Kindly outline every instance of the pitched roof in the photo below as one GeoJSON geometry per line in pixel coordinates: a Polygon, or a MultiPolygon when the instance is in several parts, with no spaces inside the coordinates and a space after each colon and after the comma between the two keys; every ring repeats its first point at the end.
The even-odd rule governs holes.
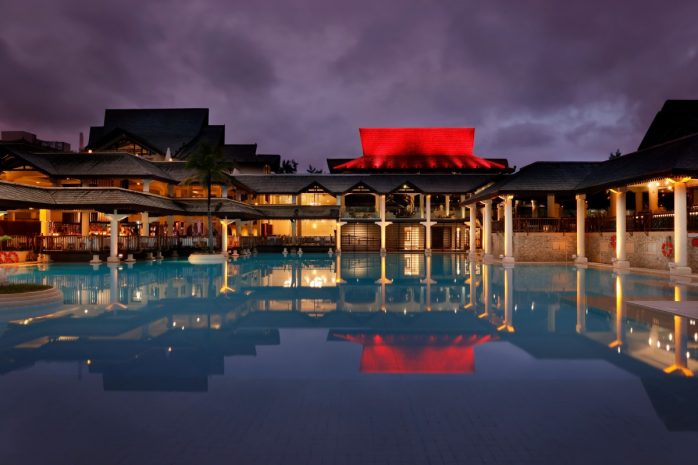
{"type": "Polygon", "coordinates": [[[483,200],[505,194],[530,194],[552,192],[575,192],[581,183],[597,170],[604,162],[535,162],[524,167],[514,174],[503,176],[497,181],[480,192],[476,193],[470,200],[483,200]]]}
{"type": "Polygon", "coordinates": [[[474,190],[490,181],[495,176],[484,174],[435,174],[431,175],[395,174],[356,175],[352,174],[333,175],[319,174],[297,175],[236,175],[232,176],[232,180],[235,185],[255,193],[264,194],[287,194],[294,195],[304,192],[316,184],[329,193],[334,195],[347,192],[360,184],[375,192],[382,194],[387,194],[398,190],[405,184],[413,186],[418,190],[425,193],[463,193],[474,190]]]}
{"type": "Polygon", "coordinates": [[[55,177],[90,178],[114,176],[158,179],[171,182],[176,180],[154,163],[131,154],[123,152],[70,153],[40,153],[23,151],[12,148],[5,148],[6,152],[10,153],[15,160],[11,160],[7,157],[3,157],[3,168],[17,166],[21,163],[25,163],[50,176],[55,177]]]}
{"type": "Polygon", "coordinates": [[[648,129],[638,149],[641,150],[673,140],[689,135],[698,133],[698,101],[694,100],[667,100],[661,109],[656,115],[648,129]]]}
{"type": "MultiPolygon", "coordinates": [[[[174,199],[153,194],[140,192],[119,188],[79,187],[43,187],[23,185],[4,181],[0,181],[0,207],[12,209],[29,207],[40,208],[89,208],[104,212],[109,212],[115,210],[122,212],[141,212],[146,211],[159,214],[177,213],[182,214],[204,214],[207,210],[207,199],[174,199]]],[[[220,216],[226,215],[235,218],[259,218],[263,215],[253,207],[234,200],[215,198],[212,202],[212,209],[215,215],[220,216]]]]}
{"type": "Polygon", "coordinates": [[[605,161],[578,186],[579,189],[602,189],[612,187],[616,187],[657,178],[677,176],[698,176],[698,133],[677,139],[605,161]]]}
{"type": "Polygon", "coordinates": [[[169,146],[173,154],[177,153],[199,136],[203,128],[208,125],[208,108],[182,108],[180,109],[109,109],[105,110],[104,125],[91,127],[88,146],[93,149],[100,149],[110,134],[116,131],[122,130],[139,137],[146,141],[160,152],[164,154],[169,146]]]}

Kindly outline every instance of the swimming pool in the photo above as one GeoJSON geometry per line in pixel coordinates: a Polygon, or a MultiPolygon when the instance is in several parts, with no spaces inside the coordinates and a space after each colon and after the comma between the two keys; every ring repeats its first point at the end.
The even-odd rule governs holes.
{"type": "Polygon", "coordinates": [[[690,283],[675,284],[662,277],[562,265],[517,265],[512,268],[468,262],[465,255],[345,254],[338,256],[317,255],[291,256],[263,255],[238,259],[221,266],[193,266],[182,260],[106,266],[59,264],[9,270],[9,281],[53,284],[63,290],[64,304],[49,309],[0,309],[0,463],[553,463],[679,463],[693,456],[698,427],[698,385],[689,372],[698,370],[698,327],[695,320],[634,305],[633,301],[698,300],[698,289],[690,283]]]}

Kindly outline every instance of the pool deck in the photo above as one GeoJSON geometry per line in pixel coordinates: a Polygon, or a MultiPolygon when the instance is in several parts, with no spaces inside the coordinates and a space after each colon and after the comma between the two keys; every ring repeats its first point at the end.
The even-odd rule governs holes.
{"type": "Polygon", "coordinates": [[[698,319],[698,301],[671,301],[666,300],[662,301],[627,301],[628,304],[651,310],[669,313],[680,316],[689,318],[698,319]]]}

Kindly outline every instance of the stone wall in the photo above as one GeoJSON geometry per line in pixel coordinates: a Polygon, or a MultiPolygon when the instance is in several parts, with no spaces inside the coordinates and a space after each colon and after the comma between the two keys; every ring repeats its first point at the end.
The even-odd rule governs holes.
{"type": "MultiPolygon", "coordinates": [[[[514,256],[516,261],[527,262],[573,262],[572,255],[576,254],[576,233],[514,233],[514,256]]],[[[673,262],[673,255],[665,257],[662,252],[662,243],[669,241],[674,244],[672,231],[645,232],[626,233],[626,251],[630,266],[644,268],[660,270],[668,270],[668,263],[673,262]]],[[[589,262],[611,264],[615,249],[610,245],[615,233],[607,232],[603,233],[586,233],[586,254],[589,262]]],[[[698,234],[689,234],[688,243],[688,266],[693,270],[698,272],[698,244],[693,246],[693,239],[698,240],[698,234]]],[[[503,254],[504,242],[502,233],[493,233],[493,257],[498,257],[503,254]]]]}
{"type": "MultiPolygon", "coordinates": [[[[514,233],[514,256],[517,261],[534,262],[568,262],[573,261],[572,255],[576,253],[576,237],[574,233],[514,233]]],[[[493,254],[496,258],[503,254],[504,250],[504,240],[503,233],[493,233],[493,254]]]]}

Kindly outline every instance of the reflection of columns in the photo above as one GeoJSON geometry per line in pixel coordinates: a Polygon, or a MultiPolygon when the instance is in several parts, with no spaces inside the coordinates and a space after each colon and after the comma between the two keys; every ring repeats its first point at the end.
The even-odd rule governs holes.
{"type": "Polygon", "coordinates": [[[118,283],[119,279],[119,269],[118,265],[114,264],[109,265],[110,279],[110,288],[109,303],[106,308],[107,310],[114,311],[118,310],[120,308],[128,308],[119,302],[119,287],[118,283]]]}
{"type": "Polygon", "coordinates": [[[587,263],[587,261],[585,250],[585,222],[586,198],[585,194],[578,194],[576,197],[576,246],[577,246],[575,262],[578,263],[587,263]]]}
{"type": "Polygon", "coordinates": [[[499,331],[514,332],[513,319],[513,265],[509,264],[505,264],[503,267],[504,277],[504,322],[496,329],[499,331]]]}
{"type": "Polygon", "coordinates": [[[578,266],[576,269],[576,311],[577,317],[576,330],[579,334],[586,332],[586,310],[587,306],[586,285],[586,266],[578,266]]]}
{"type": "Polygon", "coordinates": [[[626,240],[626,194],[625,189],[621,189],[616,193],[615,198],[616,228],[616,260],[613,267],[621,268],[625,268],[629,267],[629,263],[627,260],[625,238],[626,240]]]}
{"type": "Polygon", "coordinates": [[[420,223],[425,226],[426,233],[425,234],[425,254],[431,254],[432,236],[432,232],[431,227],[436,223],[431,221],[431,195],[427,193],[426,198],[426,202],[425,221],[420,223]]]}
{"type": "Polygon", "coordinates": [[[346,281],[342,279],[342,276],[341,271],[342,273],[341,264],[341,256],[342,255],[338,254],[335,257],[335,283],[339,284],[346,283],[346,281]]]}
{"type": "MultiPolygon", "coordinates": [[[[695,374],[687,367],[688,362],[687,345],[688,333],[687,318],[679,315],[674,315],[674,363],[663,370],[667,373],[673,373],[678,372],[687,377],[691,377],[695,374]]],[[[687,298],[687,291],[686,284],[677,283],[674,288],[675,298],[673,299],[677,302],[685,301],[687,298]]]]}
{"type": "Polygon", "coordinates": [[[341,221],[337,221],[336,224],[336,236],[335,240],[336,244],[336,252],[339,253],[341,252],[341,228],[342,226],[347,224],[347,222],[341,221]]]}
{"type": "Polygon", "coordinates": [[[432,256],[428,255],[425,258],[425,278],[419,281],[423,284],[428,284],[426,285],[434,284],[435,282],[432,278],[432,262],[431,257],[432,256]]]}
{"type": "Polygon", "coordinates": [[[386,234],[387,226],[393,223],[386,221],[386,196],[381,194],[378,198],[379,202],[379,207],[380,221],[374,223],[380,226],[380,250],[381,254],[386,254],[386,234]]]}
{"type": "Polygon", "coordinates": [[[469,299],[468,304],[465,305],[464,308],[473,308],[475,305],[475,290],[476,292],[475,283],[476,283],[475,276],[475,263],[472,259],[468,263],[468,271],[469,279],[466,281],[469,285],[469,299]]]}
{"type": "Polygon", "coordinates": [[[394,280],[387,278],[386,261],[386,256],[382,254],[381,259],[381,277],[375,282],[378,284],[391,284],[394,280]]]}
{"type": "Polygon", "coordinates": [[[513,248],[513,214],[512,209],[513,199],[513,195],[504,195],[504,252],[503,263],[514,263],[513,248]]]}
{"type": "Polygon", "coordinates": [[[425,278],[419,282],[426,284],[426,290],[425,288],[426,296],[426,302],[424,307],[426,311],[432,311],[431,298],[431,285],[437,282],[431,279],[432,273],[432,259],[431,255],[426,255],[425,260],[425,278]]]}
{"type": "Polygon", "coordinates": [[[484,312],[477,317],[481,318],[485,318],[489,316],[490,312],[490,301],[491,297],[490,292],[490,265],[483,263],[482,266],[482,297],[484,308],[484,312]]]}
{"type": "Polygon", "coordinates": [[[119,262],[118,251],[118,243],[119,227],[118,222],[129,216],[122,214],[117,214],[117,210],[114,210],[114,213],[111,215],[106,215],[110,222],[110,255],[107,260],[107,261],[112,263],[119,262]]]}
{"type": "Polygon", "coordinates": [[[228,254],[228,226],[234,221],[226,219],[219,219],[221,226],[221,252],[224,256],[228,254]]]}
{"type": "Polygon", "coordinates": [[[615,286],[616,302],[615,325],[616,333],[616,338],[608,346],[612,348],[621,346],[625,343],[624,322],[626,312],[623,292],[624,280],[624,272],[618,271],[616,274],[615,286]]]}
{"type": "Polygon", "coordinates": [[[670,269],[672,274],[687,275],[691,273],[691,269],[687,265],[688,252],[687,247],[688,243],[687,236],[687,214],[686,183],[682,181],[674,183],[674,267],[670,269]]]}
{"type": "Polygon", "coordinates": [[[482,244],[484,256],[483,259],[488,260],[492,258],[491,230],[492,206],[492,201],[490,200],[483,201],[484,207],[483,211],[482,232],[482,244]]]}
{"type": "Polygon", "coordinates": [[[553,303],[548,304],[547,319],[547,332],[556,332],[556,313],[560,310],[560,306],[559,302],[553,303]]]}
{"type": "Polygon", "coordinates": [[[471,260],[475,258],[476,252],[476,229],[477,213],[477,209],[476,204],[471,204],[469,207],[470,214],[469,235],[469,257],[471,260]]]}

